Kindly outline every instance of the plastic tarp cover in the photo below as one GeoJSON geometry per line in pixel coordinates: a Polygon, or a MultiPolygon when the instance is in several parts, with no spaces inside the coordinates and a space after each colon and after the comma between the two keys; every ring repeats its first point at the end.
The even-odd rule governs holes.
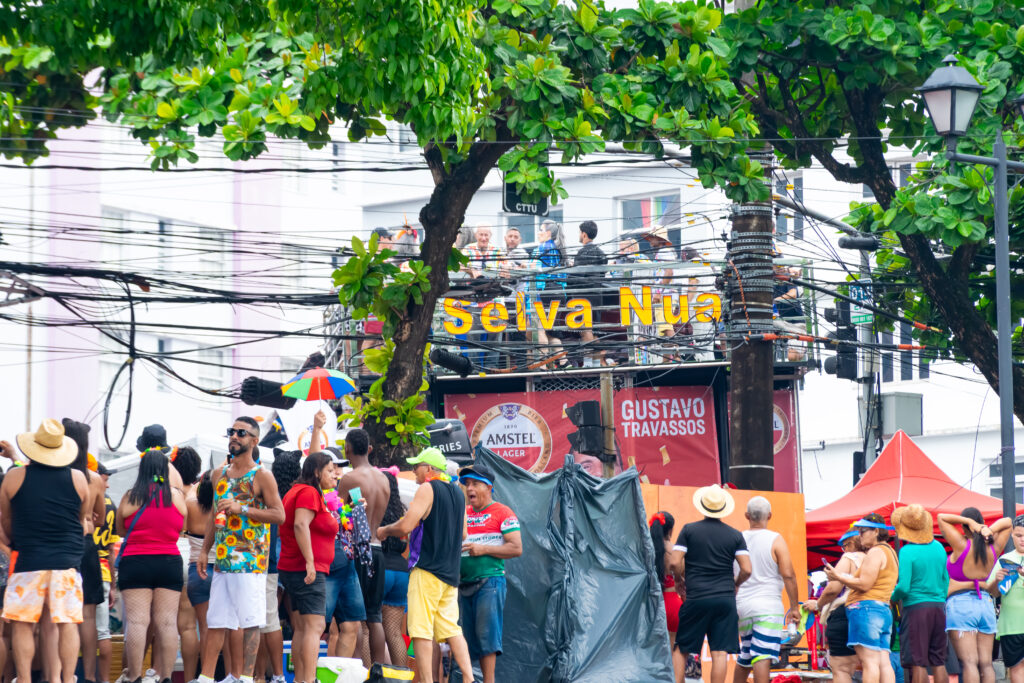
{"type": "Polygon", "coordinates": [[[508,590],[504,616],[503,654],[497,658],[496,680],[521,682],[670,683],[674,680],[661,585],[656,572],[638,475],[634,468],[607,481],[593,477],[569,456],[560,471],[539,475],[527,472],[484,448],[477,448],[476,459],[495,473],[494,499],[513,508],[521,524],[523,556],[506,562],[508,590]]]}

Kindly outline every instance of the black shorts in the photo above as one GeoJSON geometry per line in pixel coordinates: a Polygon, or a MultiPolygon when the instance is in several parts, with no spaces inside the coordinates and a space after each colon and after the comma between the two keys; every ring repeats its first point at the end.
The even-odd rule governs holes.
{"type": "Polygon", "coordinates": [[[133,589],[164,589],[180,592],[184,584],[181,555],[176,553],[172,555],[133,555],[121,558],[118,570],[118,587],[121,591],[133,589]]]}
{"type": "Polygon", "coordinates": [[[373,573],[372,577],[368,576],[368,568],[359,559],[358,554],[355,562],[366,614],[366,622],[371,623],[382,623],[382,607],[385,591],[385,571],[383,549],[379,546],[371,546],[372,557],[371,562],[373,573]]]}
{"type": "Polygon", "coordinates": [[[927,667],[944,666],[947,658],[947,643],[945,611],[945,603],[930,602],[915,604],[905,608],[899,624],[900,658],[903,667],[927,667]]]}
{"type": "Polygon", "coordinates": [[[1008,634],[999,637],[998,641],[1003,663],[1007,669],[1017,665],[1024,661],[1024,634],[1008,634]]]}
{"type": "Polygon", "coordinates": [[[317,571],[315,580],[310,584],[305,583],[306,571],[288,571],[278,570],[278,582],[290,599],[292,609],[301,615],[317,614],[326,616],[326,573],[317,571]]]}
{"type": "Polygon", "coordinates": [[[826,627],[826,636],[829,655],[835,657],[856,655],[856,651],[848,646],[848,619],[845,604],[838,607],[829,614],[826,627]]]}
{"type": "Polygon", "coordinates": [[[98,549],[92,541],[91,537],[86,537],[84,542],[85,548],[80,568],[80,573],[82,577],[83,591],[83,604],[88,605],[96,605],[105,603],[102,577],[98,549]]]}
{"type": "Polygon", "coordinates": [[[703,598],[687,598],[679,612],[679,625],[676,637],[676,645],[681,652],[696,654],[701,652],[705,636],[707,637],[709,650],[735,654],[739,652],[738,616],[734,595],[703,598]]]}

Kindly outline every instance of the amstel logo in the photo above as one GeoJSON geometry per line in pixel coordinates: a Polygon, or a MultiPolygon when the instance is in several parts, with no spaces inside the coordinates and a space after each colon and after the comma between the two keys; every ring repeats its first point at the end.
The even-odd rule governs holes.
{"type": "Polygon", "coordinates": [[[518,403],[505,403],[491,407],[483,413],[473,426],[471,434],[471,442],[474,447],[479,443],[509,461],[531,472],[544,472],[551,456],[552,444],[551,431],[542,415],[531,407],[518,403]]]}

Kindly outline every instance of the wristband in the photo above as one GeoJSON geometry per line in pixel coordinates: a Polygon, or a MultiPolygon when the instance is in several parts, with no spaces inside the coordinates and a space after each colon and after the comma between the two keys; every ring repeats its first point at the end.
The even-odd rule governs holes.
{"type": "Polygon", "coordinates": [[[249,506],[244,504],[242,505],[241,506],[240,511],[242,515],[248,516],[249,512],[249,506]]]}

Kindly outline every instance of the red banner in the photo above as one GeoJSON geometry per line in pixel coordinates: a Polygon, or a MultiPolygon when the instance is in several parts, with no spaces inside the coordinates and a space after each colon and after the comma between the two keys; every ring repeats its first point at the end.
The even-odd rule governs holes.
{"type": "Polygon", "coordinates": [[[773,391],[773,449],[775,461],[774,491],[800,493],[799,464],[799,448],[796,415],[796,398],[794,389],[783,389],[773,391]]]}
{"type": "MultiPolygon", "coordinates": [[[[637,466],[643,481],[654,484],[701,485],[720,482],[717,436],[711,388],[702,386],[648,387],[617,390],[614,395],[617,460],[626,467],[637,466]]],[[[524,469],[535,472],[549,472],[561,467],[569,450],[568,434],[577,430],[564,413],[567,407],[584,400],[600,400],[599,391],[594,389],[544,392],[493,394],[453,394],[445,396],[445,416],[463,421],[469,431],[472,446],[479,443],[524,469]]],[[[575,455],[576,460],[596,476],[601,476],[603,466],[595,456],[575,455]]]]}

